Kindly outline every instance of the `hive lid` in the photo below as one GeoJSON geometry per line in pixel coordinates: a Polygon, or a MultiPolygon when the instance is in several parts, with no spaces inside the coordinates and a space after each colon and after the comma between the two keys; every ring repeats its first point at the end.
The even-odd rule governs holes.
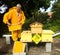
{"type": "Polygon", "coordinates": [[[43,25],[42,24],[38,22],[35,22],[31,24],[30,23],[30,27],[43,27],[43,25]]]}
{"type": "Polygon", "coordinates": [[[48,34],[53,34],[55,33],[51,30],[43,30],[42,33],[43,34],[47,33],[48,34]]]}

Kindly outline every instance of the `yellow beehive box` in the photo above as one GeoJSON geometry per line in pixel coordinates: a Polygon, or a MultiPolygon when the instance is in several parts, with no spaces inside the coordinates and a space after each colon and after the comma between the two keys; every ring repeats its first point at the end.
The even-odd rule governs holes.
{"type": "Polygon", "coordinates": [[[32,36],[31,31],[23,31],[21,34],[21,42],[32,42],[32,36]]]}
{"type": "Polygon", "coordinates": [[[10,25],[12,26],[8,26],[9,30],[10,31],[21,30],[21,26],[19,25],[10,25]]]}
{"type": "Polygon", "coordinates": [[[41,23],[35,22],[36,23],[32,23],[30,26],[31,28],[31,32],[34,33],[42,33],[42,29],[43,25],[41,23]]]}
{"type": "Polygon", "coordinates": [[[25,46],[26,44],[19,41],[15,41],[14,44],[13,49],[13,53],[21,53],[25,51],[25,46]]]}
{"type": "Polygon", "coordinates": [[[42,42],[53,42],[53,36],[54,32],[51,30],[43,30],[42,33],[42,42]]]}

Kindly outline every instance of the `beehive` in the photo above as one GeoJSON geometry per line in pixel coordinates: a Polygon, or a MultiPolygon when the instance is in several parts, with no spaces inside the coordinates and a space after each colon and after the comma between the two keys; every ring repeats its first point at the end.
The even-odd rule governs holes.
{"type": "Polygon", "coordinates": [[[21,42],[32,42],[32,36],[31,31],[23,31],[21,34],[21,42]]]}
{"type": "Polygon", "coordinates": [[[14,44],[13,49],[13,53],[21,53],[25,51],[25,46],[26,44],[19,41],[15,41],[14,44]]]}
{"type": "Polygon", "coordinates": [[[51,30],[43,30],[42,33],[42,42],[53,42],[53,36],[54,32],[51,30]]]}
{"type": "Polygon", "coordinates": [[[31,33],[42,33],[42,29],[43,25],[40,23],[36,22],[34,23],[33,23],[30,25],[31,29],[31,33]]]}

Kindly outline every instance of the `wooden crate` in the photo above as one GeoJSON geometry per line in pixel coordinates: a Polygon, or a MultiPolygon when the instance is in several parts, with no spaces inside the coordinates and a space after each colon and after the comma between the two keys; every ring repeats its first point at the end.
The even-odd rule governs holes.
{"type": "Polygon", "coordinates": [[[42,29],[43,25],[41,23],[35,22],[36,23],[32,23],[30,26],[31,28],[31,32],[34,33],[42,33],[42,29]]]}
{"type": "Polygon", "coordinates": [[[23,31],[21,34],[21,42],[32,42],[32,36],[31,31],[23,31]]]}
{"type": "Polygon", "coordinates": [[[54,32],[51,30],[43,30],[42,33],[42,42],[53,42],[53,36],[54,32]]]}
{"type": "Polygon", "coordinates": [[[25,51],[25,49],[26,43],[23,43],[19,41],[15,41],[14,44],[13,49],[13,53],[21,53],[25,51]]]}

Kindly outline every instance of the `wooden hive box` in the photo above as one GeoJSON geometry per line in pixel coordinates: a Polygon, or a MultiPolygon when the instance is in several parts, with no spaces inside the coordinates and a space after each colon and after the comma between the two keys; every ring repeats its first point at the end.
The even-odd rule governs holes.
{"type": "Polygon", "coordinates": [[[42,33],[42,42],[53,42],[53,36],[54,32],[51,30],[43,30],[42,33]]]}
{"type": "Polygon", "coordinates": [[[36,22],[31,24],[30,23],[31,31],[33,34],[38,33],[42,34],[40,33],[42,33],[42,29],[43,25],[40,23],[36,22]]]}
{"type": "Polygon", "coordinates": [[[23,31],[21,34],[21,42],[32,42],[32,35],[31,31],[23,31]]]}

